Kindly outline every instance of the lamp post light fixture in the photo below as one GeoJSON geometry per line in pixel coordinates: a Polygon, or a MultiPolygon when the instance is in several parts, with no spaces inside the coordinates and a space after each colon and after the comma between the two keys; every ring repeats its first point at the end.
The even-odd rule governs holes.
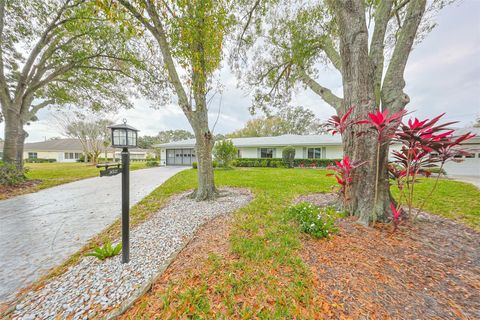
{"type": "Polygon", "coordinates": [[[128,149],[137,147],[137,142],[138,130],[126,124],[126,119],[124,119],[122,124],[113,125],[108,127],[111,129],[112,147],[117,148],[122,148],[121,156],[122,160],[121,162],[122,174],[122,263],[128,263],[130,259],[129,258],[129,171],[130,155],[128,149]]]}

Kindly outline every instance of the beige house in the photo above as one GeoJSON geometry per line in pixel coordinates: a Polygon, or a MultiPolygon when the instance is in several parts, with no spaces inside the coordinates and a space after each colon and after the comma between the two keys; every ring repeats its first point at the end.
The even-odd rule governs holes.
{"type": "MultiPolygon", "coordinates": [[[[26,143],[24,147],[24,159],[51,159],[57,162],[75,162],[80,159],[84,152],[81,144],[78,139],[55,139],[41,142],[26,143]]],[[[146,160],[149,151],[145,149],[136,148],[134,149],[129,149],[130,153],[130,157],[132,161],[139,160],[146,160]]],[[[121,150],[107,147],[106,150],[102,146],[100,157],[105,158],[105,151],[108,159],[119,159],[120,157],[121,150]]],[[[3,150],[3,142],[0,149],[0,151],[3,150]]]]}

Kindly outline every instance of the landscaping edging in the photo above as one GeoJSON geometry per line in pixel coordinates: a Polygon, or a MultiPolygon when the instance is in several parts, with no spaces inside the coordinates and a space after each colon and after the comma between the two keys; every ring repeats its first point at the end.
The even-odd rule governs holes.
{"type": "Polygon", "coordinates": [[[98,317],[113,319],[121,314],[146,292],[171,263],[180,251],[189,243],[199,227],[212,219],[227,213],[233,212],[247,204],[252,199],[252,195],[244,189],[228,189],[228,195],[220,197],[216,202],[197,202],[186,197],[186,193],[173,196],[165,206],[148,220],[135,227],[132,231],[131,262],[125,265],[120,264],[120,256],[112,258],[100,263],[94,257],[83,257],[79,263],[70,267],[68,271],[46,283],[44,287],[26,294],[10,315],[14,319],[28,319],[57,317],[78,319],[98,317]]]}

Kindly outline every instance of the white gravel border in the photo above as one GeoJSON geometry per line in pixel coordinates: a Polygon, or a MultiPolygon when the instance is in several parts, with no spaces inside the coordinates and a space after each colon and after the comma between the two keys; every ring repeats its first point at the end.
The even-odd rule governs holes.
{"type": "Polygon", "coordinates": [[[102,261],[94,257],[83,257],[78,264],[69,268],[64,274],[51,280],[43,287],[36,291],[29,292],[17,306],[10,316],[14,319],[87,319],[98,317],[113,318],[124,312],[134,301],[149,289],[152,283],[166,268],[177,254],[189,241],[198,227],[213,218],[223,214],[231,213],[244,206],[253,199],[251,193],[245,189],[230,188],[221,190],[227,194],[213,201],[198,202],[187,197],[190,192],[183,193],[172,197],[167,205],[147,221],[135,227],[130,233],[130,263],[121,265],[121,255],[102,261]]]}

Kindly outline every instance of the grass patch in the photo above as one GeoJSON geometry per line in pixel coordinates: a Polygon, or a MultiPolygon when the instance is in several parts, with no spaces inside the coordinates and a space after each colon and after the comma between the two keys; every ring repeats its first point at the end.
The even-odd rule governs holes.
{"type": "MultiPolygon", "coordinates": [[[[436,189],[429,199],[425,203],[423,210],[435,214],[451,219],[459,221],[479,231],[480,231],[480,190],[471,184],[452,180],[441,179],[436,189]]],[[[421,178],[415,186],[415,191],[414,206],[417,207],[421,206],[425,199],[429,194],[435,182],[435,178],[421,178]]],[[[392,188],[394,195],[398,197],[398,190],[393,190],[397,188],[392,188]]]]}
{"type": "MultiPolygon", "coordinates": [[[[18,190],[13,190],[12,194],[0,194],[0,200],[13,196],[35,192],[44,189],[71,182],[87,178],[95,177],[99,176],[100,169],[90,164],[75,162],[77,163],[26,163],[25,167],[29,169],[26,177],[30,180],[40,180],[40,182],[30,187],[22,188],[18,190]]],[[[146,169],[146,162],[141,162],[131,162],[130,167],[131,170],[146,169]]]]}

